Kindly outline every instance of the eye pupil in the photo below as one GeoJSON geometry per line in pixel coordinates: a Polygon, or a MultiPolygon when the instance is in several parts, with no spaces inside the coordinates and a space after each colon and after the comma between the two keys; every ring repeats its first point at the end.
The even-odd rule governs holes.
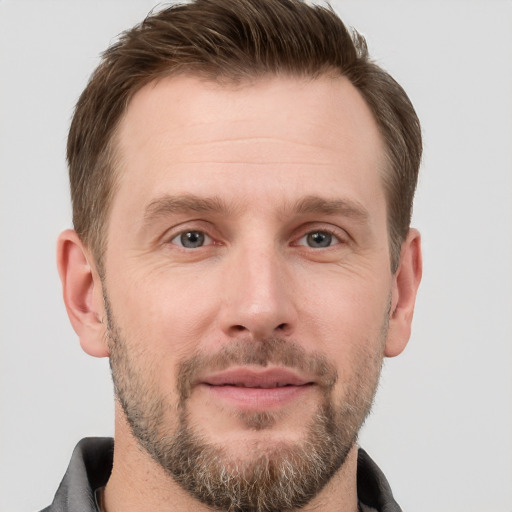
{"type": "Polygon", "coordinates": [[[180,239],[182,246],[188,248],[195,248],[199,247],[203,245],[205,240],[205,236],[202,232],[191,231],[187,232],[181,234],[180,239]]]}
{"type": "Polygon", "coordinates": [[[332,235],[326,232],[322,232],[314,232],[307,235],[307,241],[309,246],[314,247],[327,247],[331,245],[332,239],[332,235]]]}

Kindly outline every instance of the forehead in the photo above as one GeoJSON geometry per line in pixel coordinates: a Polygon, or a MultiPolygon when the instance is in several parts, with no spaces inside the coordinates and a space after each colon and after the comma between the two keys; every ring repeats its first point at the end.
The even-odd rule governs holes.
{"type": "Polygon", "coordinates": [[[158,195],[184,193],[209,194],[214,186],[229,199],[245,202],[244,195],[258,193],[265,197],[277,189],[284,201],[295,201],[300,194],[319,195],[327,186],[340,189],[352,194],[383,195],[380,174],[384,167],[384,149],[378,129],[372,114],[361,95],[346,78],[325,76],[315,79],[303,79],[291,77],[265,77],[250,83],[228,86],[186,75],[160,79],[147,85],[134,96],[120,124],[116,137],[116,150],[120,161],[117,192],[113,204],[127,202],[134,208],[142,207],[158,195]]]}

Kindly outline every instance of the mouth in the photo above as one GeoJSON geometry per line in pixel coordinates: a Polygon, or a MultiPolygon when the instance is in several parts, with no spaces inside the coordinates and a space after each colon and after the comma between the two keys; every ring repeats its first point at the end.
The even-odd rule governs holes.
{"type": "Polygon", "coordinates": [[[239,409],[252,410],[266,410],[281,407],[292,401],[297,399],[312,388],[315,382],[303,377],[288,368],[267,368],[258,370],[240,367],[206,376],[200,383],[212,396],[225,402],[229,403],[239,409]]]}

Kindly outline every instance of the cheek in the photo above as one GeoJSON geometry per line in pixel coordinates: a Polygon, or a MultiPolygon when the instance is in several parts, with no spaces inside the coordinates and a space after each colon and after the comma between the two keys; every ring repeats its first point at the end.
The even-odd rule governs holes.
{"type": "Polygon", "coordinates": [[[368,278],[352,273],[339,272],[321,277],[318,274],[314,280],[310,280],[308,286],[302,288],[299,315],[302,324],[298,329],[299,338],[311,344],[310,349],[324,352],[337,367],[340,380],[346,380],[360,369],[379,367],[382,359],[385,340],[390,289],[390,284],[384,279],[368,278]]]}
{"type": "Polygon", "coordinates": [[[218,309],[218,287],[215,283],[215,277],[206,271],[200,274],[176,270],[147,273],[141,278],[127,272],[123,275],[129,276],[122,285],[117,287],[118,293],[109,290],[117,319],[131,339],[144,345],[144,350],[153,353],[167,365],[175,363],[189,357],[198,348],[206,333],[214,323],[215,313],[218,309]]]}
{"type": "Polygon", "coordinates": [[[302,283],[297,294],[300,298],[297,303],[301,313],[300,318],[307,319],[330,338],[335,337],[360,339],[366,337],[377,328],[379,331],[388,309],[391,289],[391,280],[386,277],[368,276],[343,269],[336,271],[317,273],[314,277],[305,275],[297,281],[302,283]]]}

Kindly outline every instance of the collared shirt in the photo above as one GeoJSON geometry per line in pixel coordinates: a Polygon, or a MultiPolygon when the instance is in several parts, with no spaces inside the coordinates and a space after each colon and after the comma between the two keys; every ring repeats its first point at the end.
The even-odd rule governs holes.
{"type": "MultiPolygon", "coordinates": [[[[86,438],[81,440],[75,448],[69,465],[65,475],[58,489],[52,504],[40,512],[98,512],[95,495],[96,490],[106,485],[112,469],[114,444],[112,438],[86,438]]],[[[357,490],[361,510],[368,512],[401,512],[401,509],[394,499],[389,485],[383,473],[363,449],[359,448],[358,454],[357,477],[357,490]]]]}

